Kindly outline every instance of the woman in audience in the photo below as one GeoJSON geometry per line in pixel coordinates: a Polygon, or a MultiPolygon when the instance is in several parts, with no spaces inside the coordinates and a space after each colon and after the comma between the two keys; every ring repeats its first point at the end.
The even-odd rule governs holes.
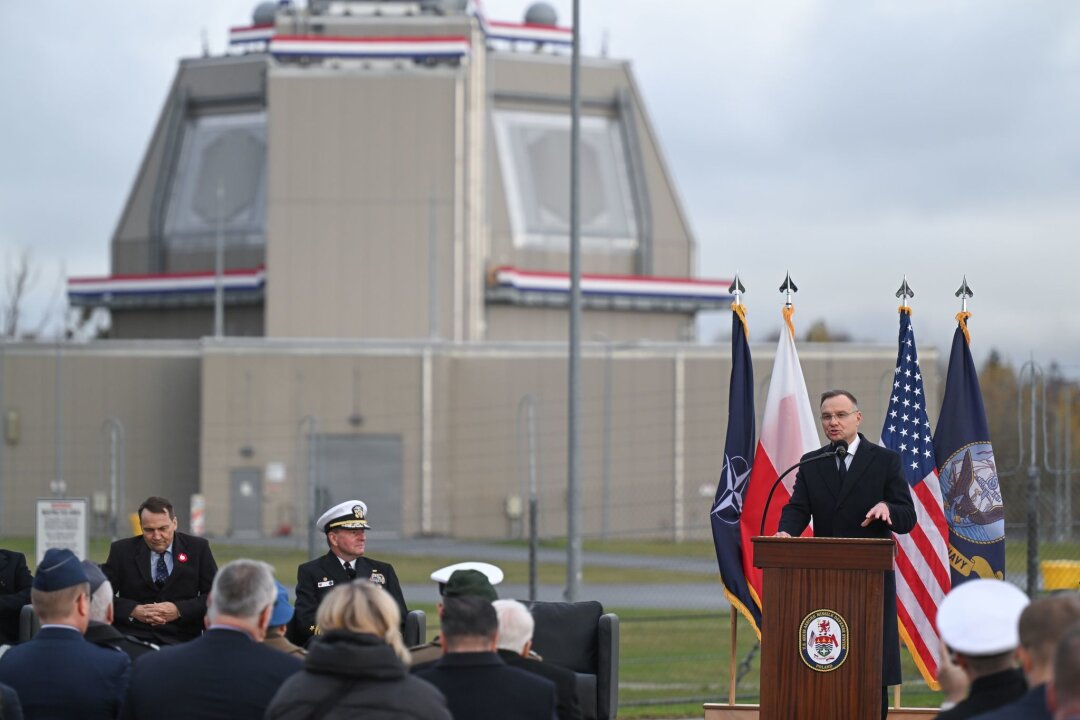
{"type": "Polygon", "coordinates": [[[453,720],[441,691],[408,673],[409,655],[399,632],[400,613],[393,597],[378,586],[365,580],[356,580],[336,588],[324,598],[317,612],[317,623],[322,632],[309,647],[303,671],[289,678],[273,697],[265,717],[271,720],[300,720],[310,718],[333,720],[356,717],[375,720],[453,720]]]}

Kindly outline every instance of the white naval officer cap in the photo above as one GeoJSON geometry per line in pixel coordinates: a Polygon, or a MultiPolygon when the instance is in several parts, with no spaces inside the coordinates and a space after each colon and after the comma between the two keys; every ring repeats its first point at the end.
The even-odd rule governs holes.
{"type": "Polygon", "coordinates": [[[485,575],[492,586],[499,584],[504,578],[504,572],[498,567],[489,563],[468,561],[453,564],[439,569],[431,573],[430,579],[442,585],[446,584],[449,580],[451,575],[458,570],[475,570],[485,575]]]}
{"type": "Polygon", "coordinates": [[[316,522],[316,528],[321,532],[328,532],[334,529],[367,529],[371,527],[366,519],[368,510],[366,504],[359,500],[347,500],[332,507],[322,514],[316,522]]]}
{"type": "Polygon", "coordinates": [[[942,639],[948,647],[962,654],[973,656],[992,656],[1014,650],[1020,645],[1018,627],[1019,616],[1031,600],[1014,585],[1006,581],[993,579],[976,579],[954,587],[943,600],[937,613],[937,626],[942,639]]]}

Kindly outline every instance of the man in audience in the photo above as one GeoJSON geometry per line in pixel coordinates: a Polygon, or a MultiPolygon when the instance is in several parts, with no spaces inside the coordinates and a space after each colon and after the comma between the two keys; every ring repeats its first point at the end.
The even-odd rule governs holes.
{"type": "Polygon", "coordinates": [[[135,665],[124,711],[124,718],[151,720],[181,720],[195,718],[202,720],[260,720],[277,689],[285,679],[302,668],[302,662],[295,657],[273,650],[262,643],[271,616],[276,593],[271,567],[260,561],[241,559],[226,564],[215,577],[208,599],[208,630],[196,640],[144,656],[135,665]]]}
{"type": "Polygon", "coordinates": [[[581,720],[582,714],[578,699],[576,675],[572,671],[554,664],[529,658],[535,622],[529,610],[521,603],[515,600],[498,600],[493,603],[498,619],[498,655],[507,665],[544,677],[555,684],[557,692],[557,713],[559,720],[581,720]]]}
{"type": "Polygon", "coordinates": [[[1047,694],[1054,713],[1053,720],[1080,720],[1080,628],[1074,627],[1068,631],[1056,649],[1053,666],[1053,679],[1050,681],[1047,694]]]}
{"type": "Polygon", "coordinates": [[[1028,692],[1018,700],[983,715],[977,716],[979,720],[1051,720],[1052,716],[1048,702],[1047,693],[1048,683],[1053,677],[1053,666],[1055,651],[1060,641],[1069,629],[1080,622],[1080,597],[1074,593],[1063,593],[1052,596],[1036,599],[1022,612],[1019,622],[1019,634],[1020,646],[1018,653],[1029,688],[1028,692]]]}
{"type": "Polygon", "coordinates": [[[267,646],[290,655],[302,658],[308,654],[306,650],[290,642],[285,636],[288,625],[294,614],[294,609],[289,602],[287,588],[275,579],[275,584],[277,592],[276,597],[264,642],[267,646]]]}
{"type": "Polygon", "coordinates": [[[1027,686],[1022,673],[1016,666],[1016,650],[1019,644],[1018,623],[1022,611],[1029,603],[1027,596],[1012,584],[1001,580],[975,579],[954,587],[941,603],[937,617],[938,630],[944,643],[953,654],[956,664],[963,669],[971,684],[966,698],[938,715],[939,720],[965,720],[1015,701],[1026,692],[1027,686]]]}
{"type": "MultiPolygon", "coordinates": [[[[438,569],[431,574],[430,578],[438,584],[440,597],[458,597],[466,595],[475,595],[493,601],[499,599],[494,586],[500,583],[504,576],[503,571],[498,567],[488,563],[470,561],[458,563],[438,569]],[[449,582],[453,576],[454,583],[449,582]]],[[[430,642],[409,648],[411,660],[410,664],[413,672],[427,667],[438,661],[443,655],[441,638],[437,636],[430,642]]],[[[437,614],[441,617],[443,605],[440,601],[436,607],[437,614]]]]}
{"type": "Polygon", "coordinates": [[[295,644],[305,646],[319,631],[315,621],[316,612],[321,601],[335,586],[356,579],[364,579],[383,587],[397,602],[403,623],[408,612],[399,581],[391,564],[374,560],[366,556],[366,532],[370,527],[367,517],[368,510],[366,504],[359,500],[350,500],[338,504],[326,511],[316,522],[317,529],[325,534],[328,550],[325,555],[302,564],[298,567],[297,576],[295,614],[290,627],[289,638],[295,644]]]}
{"type": "Polygon", "coordinates": [[[89,622],[89,581],[77,557],[68,549],[49,549],[38,566],[31,593],[31,602],[41,622],[41,629],[30,641],[13,647],[0,658],[0,680],[17,691],[26,718],[78,718],[82,720],[112,720],[118,716],[128,683],[131,663],[125,654],[95,646],[83,638],[89,622]]]}
{"type": "Polygon", "coordinates": [[[177,531],[177,520],[171,503],[163,497],[149,497],[138,509],[143,535],[114,541],[102,569],[117,595],[114,602],[115,623],[120,631],[160,645],[179,643],[193,639],[201,633],[206,610],[206,597],[217,569],[209,544],[205,539],[177,531]]]}
{"type": "Polygon", "coordinates": [[[498,619],[491,602],[485,598],[475,596],[445,597],[441,622],[442,638],[445,654],[433,667],[418,672],[417,676],[435,685],[445,695],[449,709],[455,718],[497,718],[501,720],[553,720],[556,707],[556,689],[553,683],[540,677],[508,666],[497,654],[498,619]]]}
{"type": "Polygon", "coordinates": [[[83,560],[82,564],[90,585],[90,598],[89,623],[84,636],[89,642],[102,647],[119,650],[127,654],[132,661],[145,653],[157,651],[158,646],[129,635],[122,634],[113,625],[113,588],[97,564],[88,560],[83,560]]]}
{"type": "Polygon", "coordinates": [[[4,549],[0,549],[0,644],[13,644],[18,643],[20,614],[23,606],[30,603],[31,588],[33,579],[28,569],[24,553],[4,549]]]}

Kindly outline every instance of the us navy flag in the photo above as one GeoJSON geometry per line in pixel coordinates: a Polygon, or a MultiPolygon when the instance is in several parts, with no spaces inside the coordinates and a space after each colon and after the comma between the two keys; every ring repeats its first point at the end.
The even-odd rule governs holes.
{"type": "Polygon", "coordinates": [[[745,306],[740,304],[732,306],[732,366],[729,390],[728,421],[724,453],[724,464],[711,513],[711,525],[720,573],[727,598],[752,624],[756,633],[760,636],[761,615],[759,607],[750,594],[742,561],[740,527],[740,515],[755,451],[755,414],[753,392],[753,371],[745,324],[745,306]]]}
{"type": "Polygon", "coordinates": [[[958,326],[954,335],[942,407],[934,437],[935,458],[938,466],[946,519],[949,526],[949,557],[953,585],[975,578],[1003,578],[1005,565],[1003,501],[978,378],[970,350],[967,320],[971,313],[963,312],[957,316],[958,326]]]}

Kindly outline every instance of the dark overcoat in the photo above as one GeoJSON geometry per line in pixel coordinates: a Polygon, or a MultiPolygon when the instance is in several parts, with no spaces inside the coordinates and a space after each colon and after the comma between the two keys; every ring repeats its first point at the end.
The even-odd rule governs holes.
{"type": "MultiPolygon", "coordinates": [[[[893,533],[907,534],[915,527],[916,515],[909,487],[901,472],[899,454],[870,442],[860,433],[860,442],[852,458],[845,482],[837,491],[839,476],[837,461],[832,458],[814,460],[802,466],[798,472],[791,499],[782,511],[778,529],[794,536],[800,535],[812,519],[815,537],[891,538],[893,533]],[[876,520],[865,527],[861,526],[867,512],[881,500],[888,504],[892,525],[876,520]]],[[[895,576],[892,570],[885,573],[883,621],[883,686],[900,684],[901,676],[895,576]]],[[[826,447],[803,456],[804,461],[830,450],[826,447]]]]}

